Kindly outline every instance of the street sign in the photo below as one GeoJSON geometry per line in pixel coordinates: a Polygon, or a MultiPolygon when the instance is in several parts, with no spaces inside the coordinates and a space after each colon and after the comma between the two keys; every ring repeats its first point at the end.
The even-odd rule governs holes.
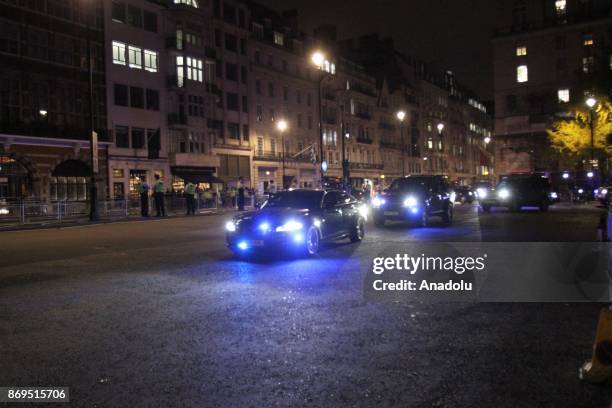
{"type": "Polygon", "coordinates": [[[98,136],[97,132],[93,131],[92,130],[91,137],[91,144],[90,148],[92,149],[91,155],[92,159],[92,169],[94,174],[97,174],[99,171],[98,147],[98,136]]]}

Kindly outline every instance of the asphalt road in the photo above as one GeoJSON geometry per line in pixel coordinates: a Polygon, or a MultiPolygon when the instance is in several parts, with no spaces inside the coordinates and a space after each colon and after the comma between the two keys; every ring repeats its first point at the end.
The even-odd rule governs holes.
{"type": "Polygon", "coordinates": [[[577,376],[579,366],[590,356],[599,304],[571,304],[379,303],[364,299],[360,264],[371,259],[384,245],[422,241],[594,241],[596,234],[598,210],[588,207],[558,207],[545,214],[496,212],[480,215],[474,206],[458,207],[454,226],[448,229],[436,224],[424,229],[393,225],[381,230],[370,225],[362,244],[331,244],[320,256],[310,259],[283,258],[254,262],[235,259],[223,246],[223,217],[218,216],[156,220],[74,228],[0,233],[0,386],[70,386],[72,406],[137,407],[399,406],[404,407],[611,407],[612,389],[580,383],[577,376]]]}

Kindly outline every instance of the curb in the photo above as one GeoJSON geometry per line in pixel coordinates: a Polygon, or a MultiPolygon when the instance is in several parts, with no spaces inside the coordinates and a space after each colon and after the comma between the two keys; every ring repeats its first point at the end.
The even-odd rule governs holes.
{"type": "Polygon", "coordinates": [[[74,228],[113,224],[161,221],[166,220],[187,218],[194,217],[200,217],[221,216],[226,214],[235,212],[237,210],[224,210],[222,211],[210,211],[197,213],[193,216],[181,215],[174,215],[163,217],[157,217],[153,216],[147,217],[131,217],[125,218],[104,220],[93,222],[89,221],[77,222],[51,223],[47,224],[28,224],[17,226],[5,227],[7,228],[0,227],[0,233],[5,232],[36,231],[42,230],[57,229],[74,228]]]}

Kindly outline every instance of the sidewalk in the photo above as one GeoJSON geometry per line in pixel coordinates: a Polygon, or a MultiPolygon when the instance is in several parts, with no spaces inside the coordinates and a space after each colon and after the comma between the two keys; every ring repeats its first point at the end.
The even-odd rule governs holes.
{"type": "MultiPolygon", "coordinates": [[[[164,217],[158,217],[152,216],[148,217],[144,217],[133,215],[104,218],[94,222],[90,221],[88,216],[77,217],[60,221],[54,220],[47,220],[39,222],[33,222],[25,224],[14,223],[8,224],[0,224],[0,232],[32,230],[78,227],[83,226],[131,222],[144,222],[156,220],[162,220],[193,217],[182,213],[174,213],[164,217]]],[[[202,209],[194,215],[197,217],[223,215],[236,212],[237,210],[233,208],[222,208],[218,209],[202,209]]]]}

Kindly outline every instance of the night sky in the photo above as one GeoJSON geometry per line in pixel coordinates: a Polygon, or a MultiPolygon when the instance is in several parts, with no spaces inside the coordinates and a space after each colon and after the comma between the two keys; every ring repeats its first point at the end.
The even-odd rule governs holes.
{"type": "Polygon", "coordinates": [[[443,66],[455,73],[459,82],[474,90],[482,100],[492,99],[492,63],[490,57],[490,38],[495,26],[495,10],[498,2],[489,0],[258,0],[262,4],[279,11],[295,8],[299,10],[301,30],[311,34],[313,28],[322,23],[337,25],[340,40],[378,31],[383,36],[390,36],[394,38],[397,48],[406,53],[443,66]]]}

